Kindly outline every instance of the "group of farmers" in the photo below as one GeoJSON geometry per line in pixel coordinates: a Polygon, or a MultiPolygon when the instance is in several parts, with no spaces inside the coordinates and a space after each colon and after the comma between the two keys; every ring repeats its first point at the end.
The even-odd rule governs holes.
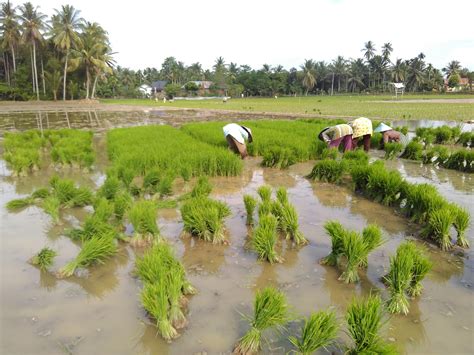
{"type": "MultiPolygon", "coordinates": [[[[394,130],[386,124],[382,123],[374,130],[370,119],[364,117],[360,117],[346,124],[339,124],[325,128],[319,133],[318,138],[328,144],[329,148],[338,148],[342,143],[344,152],[355,149],[358,145],[359,141],[361,141],[366,152],[370,150],[371,137],[374,132],[378,132],[382,133],[382,138],[381,145],[383,149],[384,143],[393,142],[398,142],[406,145],[407,139],[402,133],[394,130]]],[[[248,156],[245,141],[252,142],[253,140],[252,132],[250,128],[235,123],[231,123],[223,127],[224,135],[231,150],[240,155],[242,159],[248,156]]]]}

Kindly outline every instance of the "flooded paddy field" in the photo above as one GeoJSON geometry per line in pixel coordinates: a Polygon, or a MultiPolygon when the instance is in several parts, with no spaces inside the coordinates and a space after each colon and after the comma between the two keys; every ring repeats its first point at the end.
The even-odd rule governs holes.
{"type": "MultiPolygon", "coordinates": [[[[283,290],[294,313],[307,316],[312,311],[333,307],[343,325],[345,308],[355,295],[366,295],[378,288],[385,297],[388,293],[380,278],[388,271],[390,257],[403,240],[417,231],[417,227],[391,209],[354,194],[347,188],[325,183],[311,182],[303,177],[311,171],[312,162],[295,165],[286,170],[259,167],[260,159],[253,158],[245,161],[243,173],[239,177],[209,179],[214,187],[212,197],[225,201],[233,212],[226,222],[230,245],[213,245],[182,234],[183,225],[178,209],[159,209],[158,220],[162,235],[172,244],[187,270],[189,279],[199,292],[190,298],[188,309],[188,326],[177,340],[167,344],[159,335],[141,305],[139,295],[142,285],[133,275],[135,258],[143,252],[121,243],[118,254],[103,265],[95,266],[66,279],[57,279],[53,273],[76,255],[80,248],[64,235],[65,227],[78,226],[87,214],[87,208],[68,209],[61,217],[62,225],[52,227],[49,216],[35,206],[17,213],[8,213],[5,208],[6,201],[26,195],[46,184],[55,171],[51,168],[34,173],[28,177],[14,178],[3,161],[0,168],[1,260],[1,351],[6,354],[157,354],[230,353],[237,341],[249,327],[240,314],[251,314],[255,291],[267,285],[273,285],[283,290]],[[245,192],[256,196],[256,189],[263,184],[288,187],[290,201],[296,206],[302,231],[309,241],[309,245],[295,250],[282,241],[279,247],[285,260],[282,264],[271,265],[257,260],[256,253],[248,249],[248,230],[245,224],[245,209],[241,198],[245,192]],[[322,226],[329,219],[339,220],[348,228],[360,230],[368,223],[377,223],[382,229],[387,242],[370,255],[368,269],[361,273],[361,282],[350,286],[338,280],[339,272],[336,268],[319,265],[318,261],[330,253],[330,240],[322,226]],[[47,244],[59,252],[52,272],[41,272],[27,262],[30,257],[47,244]]],[[[473,250],[443,252],[437,247],[428,245],[429,255],[435,266],[424,281],[424,294],[411,302],[408,316],[395,315],[388,318],[384,331],[384,337],[395,343],[401,353],[469,354],[474,350],[473,275],[473,250]]],[[[397,160],[387,165],[402,172],[409,181],[434,183],[447,199],[464,207],[473,215],[474,178],[470,175],[397,160]]],[[[96,167],[90,174],[66,169],[59,173],[81,184],[96,188],[102,184],[107,160],[103,154],[98,156],[96,167]]],[[[286,335],[268,333],[270,342],[264,345],[263,353],[285,354],[292,349],[286,335]]],[[[193,184],[177,180],[173,186],[175,195],[189,191],[193,184]]],[[[97,152],[104,152],[105,138],[96,134],[95,145],[97,152]]],[[[474,242],[472,222],[467,233],[471,246],[474,242]]],[[[287,332],[294,332],[300,326],[291,322],[287,332]]],[[[341,331],[340,346],[349,339],[341,331]]],[[[327,352],[344,353],[339,348],[331,347],[327,352]]]]}

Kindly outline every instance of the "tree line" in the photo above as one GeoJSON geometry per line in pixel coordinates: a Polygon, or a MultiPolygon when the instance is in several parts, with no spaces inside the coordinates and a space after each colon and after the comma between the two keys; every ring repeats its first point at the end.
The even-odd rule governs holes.
{"type": "Polygon", "coordinates": [[[274,66],[264,64],[259,70],[232,62],[228,63],[221,57],[217,58],[211,69],[204,69],[199,62],[187,65],[173,57],[166,58],[159,69],[153,67],[137,70],[116,66],[107,32],[97,22],[88,22],[80,16],[80,11],[69,5],[64,5],[49,18],[29,2],[15,6],[9,1],[1,3],[0,20],[1,29],[0,38],[0,99],[58,99],[59,94],[63,99],[109,97],[137,97],[141,95],[139,86],[161,80],[168,81],[167,92],[191,94],[197,90],[191,81],[209,81],[213,82],[208,95],[257,96],[359,93],[363,92],[382,93],[390,91],[392,82],[403,82],[408,92],[444,92],[446,78],[450,87],[458,86],[462,78],[467,78],[471,92],[474,72],[462,67],[459,61],[453,60],[440,70],[426,61],[423,52],[411,59],[390,58],[394,48],[390,42],[384,43],[378,53],[375,43],[368,41],[362,46],[360,58],[347,58],[340,56],[329,62],[307,59],[300,66],[287,69],[280,65],[274,66]]]}

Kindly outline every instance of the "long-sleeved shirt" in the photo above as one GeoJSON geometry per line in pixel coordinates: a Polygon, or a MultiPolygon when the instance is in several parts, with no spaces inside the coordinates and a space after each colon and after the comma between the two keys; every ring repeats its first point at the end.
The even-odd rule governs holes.
{"type": "Polygon", "coordinates": [[[236,141],[242,144],[245,144],[245,140],[248,140],[248,132],[239,125],[234,123],[230,123],[223,127],[224,136],[227,137],[227,135],[231,135],[236,141]]]}
{"type": "Polygon", "coordinates": [[[343,137],[347,135],[352,135],[353,131],[351,127],[349,125],[345,124],[339,124],[334,126],[333,126],[323,132],[322,135],[324,141],[332,141],[343,137]]]}
{"type": "Polygon", "coordinates": [[[401,143],[405,146],[407,145],[408,141],[407,137],[400,132],[393,130],[383,131],[383,147],[386,143],[390,142],[394,142],[401,143]]]}

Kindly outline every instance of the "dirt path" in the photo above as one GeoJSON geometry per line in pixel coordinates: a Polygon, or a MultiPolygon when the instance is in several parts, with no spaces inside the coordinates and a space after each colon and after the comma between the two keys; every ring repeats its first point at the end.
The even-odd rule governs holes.
{"type": "Polygon", "coordinates": [[[371,102],[384,103],[432,103],[453,104],[474,104],[474,97],[473,99],[469,98],[470,99],[420,99],[394,100],[388,101],[390,100],[380,101],[373,101],[371,102]]]}

